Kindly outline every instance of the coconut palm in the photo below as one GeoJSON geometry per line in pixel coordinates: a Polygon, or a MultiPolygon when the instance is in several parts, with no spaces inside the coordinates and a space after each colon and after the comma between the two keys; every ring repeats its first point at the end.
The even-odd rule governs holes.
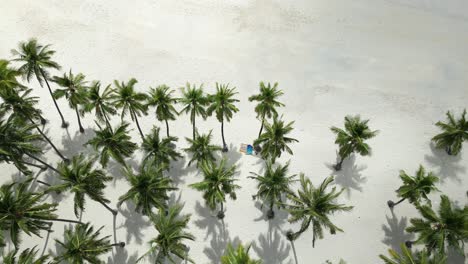
{"type": "Polygon", "coordinates": [[[221,207],[217,215],[218,219],[223,219],[225,214],[224,206],[223,206],[226,201],[226,195],[229,195],[230,199],[236,200],[236,190],[240,189],[240,186],[234,183],[238,180],[233,177],[236,173],[236,165],[228,166],[226,164],[226,159],[224,158],[217,164],[210,161],[205,161],[201,163],[201,169],[204,175],[203,181],[189,185],[194,189],[203,193],[203,197],[207,205],[211,210],[215,210],[218,205],[221,207]]]}
{"type": "Polygon", "coordinates": [[[441,202],[437,213],[428,205],[416,206],[417,209],[423,218],[414,218],[410,219],[411,226],[407,227],[406,232],[415,233],[419,236],[414,243],[419,244],[424,244],[430,252],[435,251],[439,253],[445,253],[446,245],[457,250],[463,255],[463,251],[464,243],[468,241],[468,207],[466,204],[463,209],[458,207],[452,203],[446,195],[441,195],[441,202]]]}
{"type": "Polygon", "coordinates": [[[449,111],[446,113],[448,121],[449,122],[445,123],[440,121],[435,124],[443,131],[443,132],[433,137],[432,139],[436,144],[436,148],[445,148],[448,155],[457,155],[460,151],[462,147],[463,141],[468,140],[468,122],[465,117],[466,115],[466,108],[462,114],[460,119],[456,120],[451,112],[449,111]]]}
{"type": "Polygon", "coordinates": [[[384,256],[382,254],[378,256],[383,260],[385,264],[446,264],[446,258],[445,254],[435,254],[434,256],[430,257],[427,251],[425,250],[413,253],[403,244],[401,246],[401,254],[396,251],[392,249],[388,250],[390,257],[384,256]]]}
{"type": "Polygon", "coordinates": [[[144,155],[143,163],[146,164],[147,162],[154,163],[160,166],[168,168],[171,160],[175,161],[183,157],[180,153],[176,151],[174,143],[172,143],[178,141],[177,137],[173,137],[171,136],[163,138],[160,138],[160,129],[154,126],[150,134],[146,135],[144,139],[142,144],[142,148],[144,155]]]}
{"type": "Polygon", "coordinates": [[[221,124],[221,131],[223,146],[223,153],[228,151],[227,145],[225,141],[224,134],[224,121],[230,122],[231,119],[234,113],[239,112],[238,108],[233,104],[240,101],[232,97],[237,94],[234,87],[229,89],[229,84],[220,84],[216,83],[216,94],[211,95],[207,96],[210,103],[206,111],[207,115],[211,116],[214,112],[216,115],[216,117],[221,124]]]}
{"type": "Polygon", "coordinates": [[[91,145],[100,155],[100,161],[101,165],[105,168],[110,158],[112,158],[119,163],[125,167],[125,160],[123,159],[130,157],[138,147],[136,143],[130,142],[131,138],[128,134],[128,130],[127,129],[129,125],[128,123],[123,123],[114,129],[108,127],[102,128],[97,122],[96,124],[100,130],[95,130],[96,136],[89,141],[84,145],[91,145]]]}
{"type": "Polygon", "coordinates": [[[273,208],[275,204],[281,207],[284,203],[283,204],[283,199],[287,194],[292,195],[295,193],[289,188],[291,184],[297,180],[293,179],[297,176],[295,175],[287,175],[289,167],[289,162],[284,165],[285,166],[278,165],[274,168],[272,162],[268,161],[263,175],[251,172],[252,176],[248,177],[257,180],[257,194],[252,197],[255,199],[260,198],[263,202],[262,208],[266,203],[269,207],[267,214],[268,219],[274,218],[274,212],[273,208]]]}
{"type": "Polygon", "coordinates": [[[294,142],[298,142],[298,140],[287,136],[293,129],[292,125],[295,123],[291,122],[287,124],[282,120],[278,120],[275,116],[272,124],[265,123],[265,132],[261,134],[259,138],[254,141],[254,145],[261,146],[261,150],[260,154],[264,160],[271,159],[272,163],[275,163],[276,159],[277,158],[281,157],[282,152],[286,151],[290,154],[294,154],[288,145],[294,142]]]}
{"type": "Polygon", "coordinates": [[[44,255],[37,257],[38,251],[35,246],[32,248],[28,248],[24,250],[20,253],[19,257],[17,257],[18,251],[12,251],[9,253],[3,256],[3,262],[1,263],[8,264],[45,264],[49,263],[48,258],[49,260],[49,255],[44,255]]]}
{"type": "MultiPolygon", "coordinates": [[[[74,109],[78,120],[79,128],[80,133],[84,133],[84,129],[81,123],[80,112],[78,108],[81,105],[85,105],[87,102],[87,96],[85,76],[81,73],[74,75],[70,68],[69,74],[64,73],[63,77],[55,76],[51,80],[60,86],[65,88],[63,89],[56,89],[53,94],[54,99],[59,99],[65,97],[68,101],[70,108],[74,109]]],[[[83,114],[82,110],[81,114],[83,114]]]]}
{"type": "Polygon", "coordinates": [[[278,114],[276,108],[284,106],[284,104],[278,101],[278,97],[283,96],[283,91],[277,89],[278,87],[278,83],[274,83],[272,87],[270,83],[265,84],[264,82],[260,82],[260,93],[256,95],[251,96],[247,99],[250,101],[257,101],[258,103],[255,108],[255,112],[257,113],[257,118],[260,118],[261,122],[261,127],[258,136],[260,139],[265,122],[266,118],[276,117],[278,114]]]}
{"type": "Polygon", "coordinates": [[[259,264],[263,263],[259,260],[255,260],[249,256],[250,245],[246,247],[245,247],[241,244],[238,245],[236,249],[229,243],[227,247],[226,253],[221,257],[221,264],[259,264]]]}
{"type": "Polygon", "coordinates": [[[101,83],[98,81],[94,81],[91,85],[87,90],[87,101],[83,109],[84,112],[90,112],[94,110],[97,120],[101,122],[105,122],[106,126],[112,129],[109,119],[109,116],[117,113],[111,101],[112,92],[113,92],[110,85],[107,86],[101,94],[101,83]]]}
{"type": "Polygon", "coordinates": [[[166,133],[168,138],[170,137],[169,130],[168,120],[175,120],[178,113],[173,105],[177,103],[178,99],[172,96],[174,90],[170,90],[170,87],[165,85],[161,85],[155,88],[151,88],[148,98],[148,106],[155,107],[156,116],[159,121],[164,121],[166,125],[166,133]]]}
{"type": "Polygon", "coordinates": [[[29,179],[21,183],[17,182],[9,184],[5,184],[0,187],[0,227],[4,230],[9,230],[11,240],[16,248],[19,248],[20,238],[20,232],[22,231],[31,237],[31,234],[41,237],[40,232],[41,230],[48,231],[50,226],[50,221],[58,221],[81,224],[81,222],[77,221],[58,218],[54,212],[56,211],[57,203],[43,203],[44,193],[29,192],[28,190],[32,179],[29,179]]]}
{"type": "Polygon", "coordinates": [[[415,176],[411,176],[407,175],[405,171],[401,170],[399,175],[401,180],[402,180],[403,184],[400,188],[396,190],[397,196],[401,198],[400,200],[396,202],[396,203],[390,200],[387,203],[390,208],[392,208],[407,199],[409,200],[409,202],[417,206],[419,205],[422,198],[424,198],[430,205],[430,201],[427,195],[433,191],[438,191],[434,184],[438,182],[439,178],[430,171],[427,175],[424,168],[421,164],[415,176]]]}
{"type": "Polygon", "coordinates": [[[87,159],[82,153],[73,157],[70,164],[60,163],[57,169],[60,173],[59,176],[63,183],[58,184],[50,187],[48,191],[65,192],[70,192],[74,194],[74,213],[78,219],[85,209],[85,198],[86,196],[95,201],[101,204],[114,215],[116,215],[117,211],[111,208],[107,204],[111,202],[104,196],[104,190],[106,186],[106,182],[112,181],[112,177],[106,175],[106,173],[102,170],[93,168],[96,158],[87,159]]]}
{"type": "MultiPolygon", "coordinates": [[[[38,102],[38,97],[30,96],[32,90],[26,88],[21,91],[17,91],[14,89],[0,89],[0,97],[4,100],[0,107],[7,112],[11,111],[16,117],[30,123],[35,126],[35,128],[41,135],[50,145],[55,151],[64,161],[69,161],[58,149],[49,138],[42,130],[37,124],[38,123],[34,120],[44,120],[41,115],[41,110],[34,107],[38,102]]],[[[44,123],[43,121],[40,123],[44,123]]]]}
{"type": "Polygon", "coordinates": [[[204,95],[203,86],[202,84],[197,89],[196,85],[191,86],[188,82],[185,88],[182,89],[183,97],[179,100],[185,107],[179,112],[185,112],[186,114],[190,113],[190,121],[192,125],[193,134],[192,139],[195,140],[196,134],[196,116],[199,115],[205,119],[207,116],[205,108],[209,102],[208,98],[204,95]]]}
{"type": "Polygon", "coordinates": [[[22,74],[25,79],[29,82],[34,76],[42,88],[44,81],[46,84],[62,122],[62,128],[68,127],[68,123],[66,122],[56,101],[49,83],[49,70],[54,69],[59,70],[60,68],[59,64],[53,61],[52,58],[56,51],[50,49],[50,45],[42,45],[38,43],[36,39],[31,39],[25,42],[20,42],[18,50],[12,50],[13,55],[17,57],[12,61],[17,61],[23,63],[18,69],[22,74]]]}
{"type": "Polygon", "coordinates": [[[112,244],[109,239],[110,236],[101,237],[100,231],[104,228],[100,227],[96,232],[91,224],[87,223],[73,228],[67,228],[64,233],[63,241],[55,239],[56,243],[61,247],[60,254],[54,258],[54,263],[60,263],[64,262],[74,264],[91,263],[102,264],[106,262],[100,260],[100,256],[109,252],[114,247],[124,247],[125,243],[123,242],[112,244]]]}
{"type": "Polygon", "coordinates": [[[193,161],[197,161],[197,168],[199,164],[205,161],[210,161],[214,162],[216,159],[214,155],[215,151],[219,151],[223,148],[211,144],[212,138],[211,131],[207,134],[198,135],[198,131],[194,140],[187,138],[186,139],[190,145],[189,148],[185,148],[184,150],[192,155],[192,159],[189,161],[188,166],[190,166],[193,161]]]}
{"type": "Polygon", "coordinates": [[[11,89],[18,89],[20,90],[25,88],[25,86],[24,86],[18,82],[17,77],[21,76],[21,72],[9,66],[9,61],[0,59],[0,90],[11,89]]]}
{"type": "Polygon", "coordinates": [[[190,220],[190,215],[181,215],[181,213],[183,206],[176,204],[176,205],[169,207],[167,213],[159,213],[151,216],[151,220],[155,228],[158,232],[158,236],[150,240],[149,243],[151,246],[147,252],[137,260],[137,263],[149,255],[152,254],[157,255],[154,263],[159,264],[166,263],[166,259],[174,263],[174,257],[194,263],[188,256],[186,252],[187,246],[184,244],[185,240],[189,240],[194,241],[195,239],[193,235],[185,231],[188,227],[188,223],[190,220]]]}
{"type": "Polygon", "coordinates": [[[111,97],[116,108],[121,110],[121,120],[129,113],[132,121],[136,123],[139,132],[142,139],[144,138],[144,135],[139,124],[138,116],[145,115],[147,114],[147,106],[145,103],[147,97],[145,93],[136,92],[134,87],[137,82],[138,81],[132,77],[127,83],[123,82],[119,83],[116,79],[114,82],[116,89],[114,89],[114,93],[111,97]]]}
{"type": "Polygon", "coordinates": [[[145,215],[151,215],[152,209],[156,208],[163,211],[167,209],[167,202],[169,199],[168,192],[176,190],[179,188],[174,187],[171,179],[163,175],[164,168],[156,165],[155,163],[148,166],[141,166],[138,174],[135,174],[131,168],[126,168],[125,173],[131,188],[123,195],[119,197],[118,207],[125,201],[130,200],[135,204],[137,212],[143,213],[145,215]]]}
{"type": "Polygon", "coordinates": [[[309,178],[306,178],[304,174],[300,174],[300,182],[301,186],[296,195],[287,195],[290,204],[286,204],[286,208],[290,215],[289,222],[294,223],[301,222],[301,226],[300,230],[292,234],[293,240],[307,230],[312,223],[313,234],[312,245],[314,248],[316,238],[322,239],[324,229],[329,229],[330,233],[334,235],[337,231],[342,232],[344,231],[333,224],[329,218],[329,215],[337,212],[350,211],[353,207],[342,204],[338,204],[336,200],[340,196],[344,189],[338,192],[334,186],[331,191],[327,191],[328,186],[334,181],[333,176],[328,177],[316,188],[311,182],[309,178]]]}
{"type": "Polygon", "coordinates": [[[331,127],[332,132],[337,135],[335,143],[339,145],[339,151],[340,161],[335,165],[335,169],[339,171],[341,168],[344,159],[350,156],[350,154],[355,152],[363,156],[371,155],[371,147],[364,141],[375,137],[379,131],[371,131],[368,126],[369,120],[362,120],[358,114],[357,116],[346,116],[345,119],[344,130],[336,127],[331,127]]]}

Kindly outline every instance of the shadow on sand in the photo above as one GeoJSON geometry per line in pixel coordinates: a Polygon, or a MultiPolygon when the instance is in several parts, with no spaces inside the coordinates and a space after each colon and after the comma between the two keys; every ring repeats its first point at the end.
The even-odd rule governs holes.
{"type": "Polygon", "coordinates": [[[270,231],[266,234],[260,234],[258,241],[259,242],[255,241],[252,245],[253,250],[255,251],[258,256],[264,263],[279,264],[287,263],[288,264],[293,263],[293,261],[289,260],[291,247],[283,235],[277,230],[273,231],[270,231]]]}
{"type": "Polygon", "coordinates": [[[391,211],[391,217],[386,216],[387,224],[382,226],[382,230],[384,231],[385,237],[382,242],[401,254],[400,245],[408,241],[412,241],[414,238],[414,234],[408,233],[405,230],[408,224],[408,221],[406,217],[399,218],[395,215],[393,211],[391,211]]]}
{"type": "Polygon", "coordinates": [[[434,172],[439,176],[442,182],[448,179],[453,180],[461,184],[460,174],[464,174],[466,171],[466,167],[460,164],[462,158],[461,153],[455,156],[448,155],[443,149],[437,149],[433,143],[430,143],[431,155],[425,155],[425,160],[433,166],[437,168],[434,172]]]}
{"type": "Polygon", "coordinates": [[[352,190],[355,190],[361,192],[363,191],[362,185],[367,181],[366,177],[362,176],[361,172],[368,167],[364,165],[358,166],[356,163],[355,165],[356,157],[353,153],[349,158],[345,159],[343,163],[340,171],[336,171],[334,167],[336,165],[327,163],[325,165],[332,171],[332,175],[335,179],[335,184],[344,188],[348,199],[350,198],[352,190]]]}
{"type": "Polygon", "coordinates": [[[60,150],[66,157],[70,159],[74,156],[83,153],[84,155],[88,155],[96,152],[89,146],[84,146],[87,142],[95,136],[95,133],[93,129],[87,128],[83,134],[76,130],[72,138],[68,133],[62,137],[62,143],[63,149],[60,150]]]}
{"type": "Polygon", "coordinates": [[[142,238],[144,235],[142,231],[147,227],[151,226],[150,220],[146,217],[136,211],[133,202],[126,202],[126,208],[124,209],[119,208],[117,218],[122,218],[126,220],[119,226],[116,228],[119,229],[124,228],[126,232],[126,236],[125,241],[127,244],[135,242],[139,245],[143,244],[142,238]]]}

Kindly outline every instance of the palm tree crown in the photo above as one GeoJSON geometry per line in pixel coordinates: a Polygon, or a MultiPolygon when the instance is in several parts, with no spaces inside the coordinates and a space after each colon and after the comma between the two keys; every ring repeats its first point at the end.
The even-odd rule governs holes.
{"type": "Polygon", "coordinates": [[[216,160],[214,153],[221,150],[222,148],[218,146],[211,144],[212,138],[211,131],[207,134],[200,135],[197,133],[194,140],[187,138],[186,139],[190,145],[190,148],[183,149],[193,155],[191,160],[190,160],[188,165],[190,166],[193,161],[197,161],[197,168],[200,163],[206,161],[211,162],[216,160]]]}
{"type": "Polygon", "coordinates": [[[90,112],[93,110],[95,111],[95,115],[100,122],[105,122],[108,127],[111,127],[109,119],[109,115],[113,115],[117,113],[111,101],[112,92],[113,92],[110,85],[107,86],[101,94],[101,83],[98,81],[94,81],[88,89],[87,92],[87,102],[84,106],[83,112],[90,112]]]}
{"type": "Polygon", "coordinates": [[[450,155],[457,155],[460,151],[462,147],[463,141],[468,140],[468,122],[465,117],[466,115],[466,108],[462,114],[460,119],[456,120],[451,112],[449,111],[446,113],[448,121],[449,122],[445,123],[440,121],[435,124],[444,132],[437,135],[432,138],[438,148],[445,148],[447,153],[450,155]]]}
{"type": "Polygon", "coordinates": [[[257,118],[260,118],[262,123],[258,137],[261,135],[264,124],[265,118],[269,118],[278,116],[276,108],[284,106],[285,105],[277,100],[282,94],[283,96],[283,91],[277,89],[278,87],[278,83],[274,83],[272,87],[270,83],[265,84],[264,82],[260,82],[260,93],[256,95],[251,96],[248,100],[252,102],[253,101],[259,102],[255,108],[255,112],[257,113],[257,118]]]}
{"type": "Polygon", "coordinates": [[[259,264],[263,263],[259,260],[256,260],[252,259],[249,255],[250,245],[245,248],[242,244],[239,244],[235,250],[232,245],[229,243],[227,247],[227,251],[221,258],[221,264],[259,264]]]}
{"type": "Polygon", "coordinates": [[[193,135],[192,139],[195,139],[196,135],[196,130],[195,119],[197,115],[201,116],[205,119],[207,115],[205,108],[209,102],[208,98],[204,95],[203,86],[202,84],[198,89],[195,85],[191,86],[188,82],[185,87],[182,91],[184,96],[179,101],[185,106],[180,112],[190,113],[190,121],[193,127],[192,129],[193,135]]]}
{"type": "Polygon", "coordinates": [[[148,98],[148,105],[154,107],[155,107],[156,116],[159,121],[165,121],[166,127],[167,137],[169,137],[169,129],[168,120],[175,120],[178,113],[173,105],[177,103],[178,99],[172,96],[174,90],[170,90],[170,87],[165,85],[161,85],[155,88],[151,88],[148,98]]]}
{"type": "Polygon", "coordinates": [[[431,257],[429,255],[425,250],[413,253],[403,244],[401,246],[401,255],[396,251],[392,249],[388,250],[390,257],[382,255],[378,256],[383,260],[385,264],[446,264],[446,256],[443,254],[435,254],[435,256],[431,257]]]}
{"type": "Polygon", "coordinates": [[[0,89],[0,96],[3,100],[3,102],[0,106],[0,108],[7,112],[11,111],[13,115],[26,122],[37,120],[42,120],[41,111],[40,109],[35,108],[35,106],[38,102],[38,97],[30,96],[32,90],[26,88],[21,91],[18,91],[14,89],[9,89],[0,89]]]}
{"type": "Polygon", "coordinates": [[[28,248],[24,250],[20,253],[19,257],[17,259],[17,255],[18,251],[13,251],[3,256],[3,263],[6,264],[45,264],[49,263],[48,258],[49,260],[49,255],[45,255],[38,257],[37,258],[38,253],[38,249],[35,247],[31,248],[28,248]]]}
{"type": "Polygon", "coordinates": [[[143,162],[144,164],[148,162],[155,163],[159,166],[169,168],[170,161],[172,160],[176,161],[178,158],[182,158],[182,155],[175,150],[174,143],[172,143],[178,141],[177,137],[173,137],[171,136],[163,138],[160,138],[160,129],[154,126],[150,134],[146,135],[143,141],[142,145],[142,149],[144,152],[144,158],[143,162]]]}
{"type": "Polygon", "coordinates": [[[9,66],[9,61],[5,60],[0,60],[0,90],[15,89],[21,89],[26,88],[18,82],[17,77],[21,76],[21,72],[9,66]]]}

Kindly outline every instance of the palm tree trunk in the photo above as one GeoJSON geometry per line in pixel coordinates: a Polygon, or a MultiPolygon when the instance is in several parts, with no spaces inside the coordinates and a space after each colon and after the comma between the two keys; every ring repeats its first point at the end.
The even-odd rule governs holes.
{"type": "Polygon", "coordinates": [[[49,229],[47,234],[43,249],[41,253],[41,257],[44,256],[45,252],[47,248],[48,243],[50,235],[51,231],[52,233],[51,226],[52,228],[52,223],[50,223],[49,229]]]}
{"type": "Polygon", "coordinates": [[[107,128],[108,127],[113,134],[113,130],[107,115],[104,111],[103,113],[104,118],[105,120],[107,128]]]}
{"type": "Polygon", "coordinates": [[[342,167],[342,164],[344,160],[344,158],[340,157],[340,161],[335,165],[335,170],[340,171],[342,167]]]}
{"type": "Polygon", "coordinates": [[[298,260],[296,251],[294,241],[292,240],[290,241],[292,248],[295,261],[296,264],[298,264],[298,260]]]}
{"type": "Polygon", "coordinates": [[[26,152],[25,154],[35,160],[44,165],[48,168],[54,171],[59,174],[61,173],[55,168],[38,158],[26,152]]]}
{"type": "Polygon", "coordinates": [[[36,180],[36,182],[44,185],[50,187],[51,185],[47,183],[40,180],[36,180]]]}
{"type": "Polygon", "coordinates": [[[82,126],[80,117],[77,106],[75,106],[75,110],[79,126],[79,129],[80,133],[84,133],[84,128],[82,126]]]}
{"type": "Polygon", "coordinates": [[[271,201],[269,206],[269,210],[267,214],[268,219],[273,219],[275,215],[273,208],[274,204],[274,203],[275,202],[271,201]]]}
{"type": "Polygon", "coordinates": [[[195,116],[193,116],[192,121],[193,136],[193,140],[195,140],[195,131],[196,127],[195,122],[195,116]]]}
{"type": "Polygon", "coordinates": [[[107,204],[100,200],[97,200],[97,202],[101,204],[114,215],[117,215],[117,211],[109,207],[107,204]]]}
{"type": "Polygon", "coordinates": [[[131,112],[133,116],[135,121],[140,134],[142,139],[144,139],[144,135],[140,127],[136,113],[132,110],[131,111],[131,112]]]}
{"type": "Polygon", "coordinates": [[[170,136],[169,132],[169,128],[168,121],[169,120],[165,119],[166,128],[167,136],[168,138],[170,136]]]}
{"type": "Polygon", "coordinates": [[[44,71],[41,68],[40,70],[42,77],[45,81],[48,88],[50,94],[53,100],[55,106],[61,118],[62,122],[62,128],[64,128],[68,127],[68,123],[66,122],[60,109],[53,95],[53,93],[51,89],[46,76],[45,75],[44,71]]]}
{"type": "Polygon", "coordinates": [[[223,144],[223,152],[227,152],[228,150],[227,145],[225,141],[224,132],[224,119],[222,119],[221,124],[221,132],[223,144]]]}
{"type": "Polygon", "coordinates": [[[258,138],[260,138],[264,125],[265,114],[264,115],[263,113],[261,122],[261,126],[258,136],[258,138]]]}
{"type": "Polygon", "coordinates": [[[118,247],[116,246],[121,247],[123,247],[121,248],[125,247],[125,242],[118,242],[120,243],[116,243],[109,245],[112,247],[118,247]]]}
{"type": "MultiPolygon", "coordinates": [[[[84,224],[84,223],[79,221],[66,219],[56,218],[52,219],[38,219],[41,220],[53,221],[64,222],[78,224],[84,224]]],[[[34,218],[37,219],[39,218],[34,218]]]]}
{"type": "Polygon", "coordinates": [[[48,169],[45,167],[43,167],[39,165],[36,165],[36,164],[24,161],[21,161],[21,163],[26,164],[26,165],[41,169],[42,170],[48,169]]]}
{"type": "Polygon", "coordinates": [[[37,130],[42,136],[51,146],[54,150],[60,157],[62,160],[66,161],[68,160],[57,148],[52,142],[35,123],[33,119],[31,118],[29,118],[30,122],[34,125],[35,125],[37,130]]]}

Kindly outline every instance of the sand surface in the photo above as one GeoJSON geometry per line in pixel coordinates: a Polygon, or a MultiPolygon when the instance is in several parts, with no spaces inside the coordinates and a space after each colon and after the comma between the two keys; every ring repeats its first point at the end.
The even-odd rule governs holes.
{"type": "MultiPolygon", "coordinates": [[[[257,92],[259,81],[278,82],[286,94],[280,99],[287,105],[279,111],[287,121],[296,121],[292,136],[301,141],[291,146],[295,156],[285,155],[278,162],[291,161],[291,173],[304,172],[316,185],[333,173],[336,177],[336,185],[347,189],[340,201],[355,206],[351,213],[338,214],[331,219],[346,232],[332,236],[328,234],[312,248],[312,232],[307,232],[295,242],[299,263],[322,263],[328,259],[336,261],[342,258],[353,264],[381,263],[377,255],[413,237],[404,232],[410,218],[418,215],[416,210],[406,202],[398,206],[392,216],[385,202],[396,197],[394,190],[400,186],[398,171],[403,169],[412,174],[422,164],[442,177],[440,189],[461,205],[466,204],[468,144],[458,157],[450,157],[430,146],[430,138],[438,132],[433,123],[445,118],[445,112],[450,109],[459,114],[468,103],[468,3],[463,0],[355,0],[351,1],[323,0],[276,1],[272,0],[201,1],[149,0],[134,1],[112,0],[42,0],[0,0],[0,58],[11,58],[10,51],[20,41],[36,36],[42,43],[52,43],[57,52],[55,59],[68,71],[83,72],[89,80],[100,80],[106,84],[114,80],[126,81],[133,77],[138,78],[137,90],[144,91],[163,83],[177,89],[187,81],[198,84],[204,83],[207,92],[213,92],[215,82],[228,82],[237,87],[240,111],[226,127],[226,139],[232,150],[225,155],[240,166],[239,181],[242,188],[236,201],[228,201],[224,234],[220,224],[204,204],[200,193],[186,187],[202,177],[193,167],[186,168],[187,159],[174,163],[171,172],[181,190],[171,198],[185,203],[184,212],[191,213],[190,232],[196,236],[196,241],[190,243],[190,256],[198,263],[218,263],[228,240],[252,243],[251,253],[264,260],[265,264],[294,263],[293,251],[283,235],[284,230],[299,228],[286,223],[286,213],[279,213],[277,219],[269,223],[250,196],[256,192],[254,182],[247,178],[250,171],[259,172],[264,168],[258,157],[241,155],[237,150],[241,143],[249,143],[255,138],[260,125],[247,98],[257,92]],[[358,114],[371,119],[370,127],[381,131],[370,143],[374,151],[371,157],[356,157],[344,162],[342,172],[334,173],[329,167],[336,159],[336,148],[330,126],[342,126],[345,114],[358,114]]],[[[84,119],[86,134],[78,134],[74,113],[63,100],[58,101],[70,123],[68,131],[61,129],[58,117],[47,91],[33,81],[30,85],[35,95],[40,96],[40,107],[50,121],[47,128],[54,141],[68,156],[92,150],[82,146],[93,134],[94,123],[91,114],[84,119]]],[[[148,221],[124,204],[117,219],[117,238],[128,243],[124,250],[117,250],[102,259],[111,263],[133,263],[148,247],[147,241],[157,234],[148,221]]],[[[88,200],[83,219],[97,226],[105,225],[103,234],[112,235],[112,216],[97,203],[88,200]]],[[[113,206],[128,187],[117,165],[111,163],[110,173],[116,178],[105,190],[113,206]]],[[[191,136],[189,117],[182,114],[177,121],[170,123],[173,134],[179,137],[179,149],[187,146],[184,137],[191,136]]],[[[60,204],[58,212],[62,218],[73,218],[72,196],[54,197],[60,204]]],[[[221,143],[219,124],[213,117],[199,123],[199,131],[205,133],[212,129],[215,141],[221,143]]],[[[0,164],[1,184],[19,176],[12,165],[0,164]]],[[[64,224],[56,223],[47,251],[54,253],[56,249],[52,238],[62,238],[64,224]]],[[[151,114],[141,120],[143,131],[147,134],[153,125],[164,126],[151,114]]],[[[23,235],[24,247],[44,244],[43,240],[23,235]]],[[[52,165],[59,161],[50,148],[45,157],[52,165]]],[[[55,183],[55,175],[44,173],[38,178],[55,183]]],[[[127,162],[137,167],[141,157],[139,153],[127,162]]],[[[465,263],[460,257],[452,256],[449,264],[465,263]]],[[[141,143],[136,128],[132,123],[134,141],[141,143]]],[[[436,193],[432,203],[437,207],[440,201],[436,193]]]]}

